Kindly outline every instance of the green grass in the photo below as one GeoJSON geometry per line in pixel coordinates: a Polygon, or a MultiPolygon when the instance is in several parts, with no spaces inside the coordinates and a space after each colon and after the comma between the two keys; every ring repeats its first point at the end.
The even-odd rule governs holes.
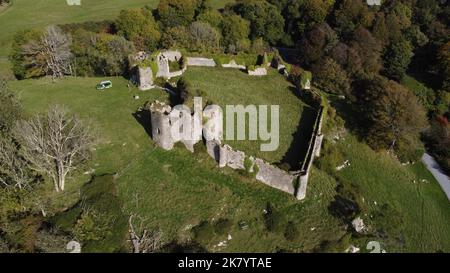
{"type": "Polygon", "coordinates": [[[375,153],[365,145],[358,142],[354,137],[350,136],[343,142],[339,144],[339,148],[344,152],[345,156],[350,162],[351,166],[338,173],[339,176],[353,183],[359,187],[369,209],[369,215],[379,210],[382,205],[387,204],[401,215],[402,223],[397,225],[397,215],[389,215],[378,223],[378,227],[387,230],[393,230],[405,241],[403,243],[380,239],[387,247],[388,252],[421,252],[450,251],[450,209],[448,200],[437,182],[421,162],[407,166],[403,166],[395,159],[385,153],[375,153]]]}
{"type": "MultiPolygon", "coordinates": [[[[215,69],[190,67],[185,76],[191,83],[195,89],[199,89],[204,93],[206,98],[216,104],[220,105],[224,111],[224,116],[226,116],[226,105],[257,105],[279,105],[280,113],[280,146],[276,151],[270,152],[260,152],[260,144],[267,143],[267,141],[227,141],[233,148],[241,150],[245,152],[249,155],[260,157],[272,163],[283,161],[283,157],[287,154],[293,142],[295,133],[299,130],[299,125],[304,125],[304,123],[311,123],[311,118],[304,115],[302,120],[302,114],[306,108],[311,111],[311,108],[303,103],[296,97],[293,85],[286,81],[285,78],[274,70],[269,69],[269,75],[265,77],[252,77],[241,71],[234,69],[227,69],[219,68],[215,69]]],[[[309,130],[301,130],[307,126],[303,126],[296,137],[304,139],[308,138],[309,130]]]]}
{"type": "MultiPolygon", "coordinates": [[[[13,5],[0,13],[0,24],[1,28],[0,35],[0,75],[11,77],[11,68],[7,58],[10,53],[12,41],[15,33],[21,30],[39,27],[43,27],[53,24],[61,24],[110,19],[116,19],[121,9],[141,7],[148,5],[152,7],[156,7],[159,1],[153,0],[82,0],[82,6],[68,6],[65,0],[14,0],[13,5]]],[[[211,2],[214,8],[220,8],[233,0],[213,0],[211,2]]]]}
{"type": "MultiPolygon", "coordinates": [[[[328,215],[326,207],[334,195],[334,181],[319,171],[314,176],[320,178],[321,183],[312,183],[310,190],[310,198],[305,202],[297,202],[292,196],[263,185],[251,179],[240,176],[237,172],[227,169],[219,169],[213,160],[203,153],[193,155],[184,149],[176,149],[169,152],[156,148],[144,129],[132,116],[135,110],[147,100],[165,100],[168,95],[156,90],[141,93],[134,88],[130,93],[126,87],[126,81],[119,78],[111,78],[115,87],[102,93],[93,89],[101,78],[70,78],[54,83],[47,79],[17,81],[11,83],[11,88],[20,94],[27,112],[31,114],[45,110],[49,105],[57,103],[66,105],[70,110],[92,120],[97,127],[101,140],[90,167],[96,170],[96,174],[119,172],[120,177],[117,181],[118,194],[123,198],[127,211],[135,211],[147,219],[149,227],[161,227],[167,241],[175,240],[185,241],[192,235],[189,229],[203,221],[213,221],[222,218],[231,220],[233,224],[230,233],[233,237],[227,248],[221,249],[213,248],[224,238],[214,238],[207,247],[212,251],[265,251],[272,252],[280,249],[298,251],[310,251],[324,240],[336,240],[343,231],[337,220],[328,215]],[[264,227],[263,210],[269,200],[282,216],[276,232],[267,232],[264,227]],[[283,236],[285,224],[289,221],[293,221],[301,234],[295,242],[289,242],[283,236]],[[242,221],[248,224],[248,230],[241,230],[237,224],[242,221]],[[140,101],[133,100],[132,94],[138,94],[142,97],[140,101]]],[[[80,174],[68,182],[77,184],[88,181],[91,177],[80,174]]]]}
{"type": "MultiPolygon", "coordinates": [[[[123,200],[126,211],[133,211],[144,217],[149,228],[159,227],[163,232],[166,241],[185,242],[194,237],[191,228],[205,221],[212,223],[221,219],[229,219],[232,223],[229,233],[233,238],[225,248],[217,248],[217,244],[224,239],[222,234],[213,235],[211,240],[203,245],[210,251],[236,252],[313,251],[325,241],[338,241],[346,232],[346,228],[340,221],[329,214],[328,208],[336,193],[336,182],[333,177],[313,167],[306,200],[299,202],[287,194],[267,187],[256,181],[242,176],[230,169],[221,169],[204,153],[192,154],[183,148],[177,148],[172,151],[165,151],[156,147],[144,129],[131,114],[147,100],[167,100],[167,95],[157,90],[142,92],[133,89],[128,92],[125,79],[112,78],[115,87],[102,93],[93,89],[100,78],[69,78],[55,83],[47,79],[31,80],[11,82],[11,88],[20,93],[26,110],[29,114],[42,111],[51,104],[57,103],[65,105],[85,118],[90,118],[97,127],[101,140],[90,166],[98,174],[118,172],[117,186],[118,194],[123,200]],[[271,202],[277,216],[274,231],[270,232],[265,229],[263,213],[267,202],[271,202]],[[295,240],[289,241],[283,236],[288,222],[292,222],[298,232],[295,240]],[[131,97],[138,93],[142,100],[136,101],[131,97]],[[239,229],[239,223],[248,225],[248,229],[239,229]]],[[[352,165],[336,175],[359,186],[370,216],[386,203],[401,216],[394,214],[375,220],[372,224],[389,232],[387,238],[377,238],[389,251],[419,252],[450,251],[450,234],[448,222],[450,215],[448,201],[436,182],[422,164],[403,166],[396,160],[387,155],[376,153],[350,135],[338,145],[352,165]],[[388,238],[397,237],[399,232],[405,243],[398,243],[388,238]],[[429,183],[413,184],[425,178],[429,183]],[[398,218],[402,220],[397,226],[398,218]]],[[[69,188],[90,180],[89,176],[79,174],[67,183],[69,188]]],[[[353,242],[363,249],[370,238],[363,237],[353,242]]],[[[243,95],[241,102],[245,103],[251,100],[243,95]]],[[[59,201],[59,194],[55,194],[54,199],[59,201]]],[[[223,76],[228,76],[228,72],[222,71],[223,76]]]]}

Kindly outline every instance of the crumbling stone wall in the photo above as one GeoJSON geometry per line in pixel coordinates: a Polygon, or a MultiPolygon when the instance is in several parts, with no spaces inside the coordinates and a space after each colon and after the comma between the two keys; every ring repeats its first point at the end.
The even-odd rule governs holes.
{"type": "Polygon", "coordinates": [[[230,63],[226,64],[222,64],[222,67],[227,68],[231,68],[243,70],[246,70],[246,66],[245,65],[241,65],[237,64],[235,60],[231,60],[230,63]]]}
{"type": "Polygon", "coordinates": [[[154,88],[153,82],[154,84],[153,77],[153,72],[151,68],[149,67],[138,67],[138,88],[143,91],[148,90],[154,88]]]}
{"type": "Polygon", "coordinates": [[[182,56],[181,52],[177,51],[165,51],[158,54],[157,57],[158,72],[156,76],[156,77],[160,77],[169,79],[171,78],[180,76],[184,74],[186,70],[186,66],[182,70],[176,71],[171,72],[169,62],[178,62],[181,60],[182,56]]]}
{"type": "Polygon", "coordinates": [[[212,59],[205,58],[201,57],[188,57],[187,60],[187,65],[190,66],[194,66],[211,67],[215,67],[216,65],[215,61],[212,59]]]}
{"type": "Polygon", "coordinates": [[[172,150],[177,142],[182,142],[189,151],[194,152],[194,145],[200,141],[201,141],[202,129],[200,125],[202,119],[197,115],[191,115],[187,116],[182,113],[174,115],[173,109],[168,105],[162,102],[157,101],[151,104],[150,109],[152,133],[152,137],[157,145],[166,150],[172,150]],[[188,124],[190,124],[189,128],[181,128],[177,139],[174,135],[172,130],[177,130],[179,129],[174,127],[177,120],[186,119],[188,124]],[[185,139],[180,136],[185,133],[189,134],[189,138],[185,139]]]}
{"type": "Polygon", "coordinates": [[[305,160],[301,169],[299,180],[299,185],[296,194],[297,200],[303,200],[306,196],[306,192],[309,178],[312,166],[315,158],[320,156],[321,148],[324,137],[321,130],[323,121],[324,113],[324,108],[320,106],[317,116],[309,146],[307,154],[305,160]]]}
{"type": "Polygon", "coordinates": [[[248,70],[248,74],[251,76],[263,76],[267,75],[267,69],[263,67],[259,67],[261,68],[255,68],[255,70],[248,70]]]}

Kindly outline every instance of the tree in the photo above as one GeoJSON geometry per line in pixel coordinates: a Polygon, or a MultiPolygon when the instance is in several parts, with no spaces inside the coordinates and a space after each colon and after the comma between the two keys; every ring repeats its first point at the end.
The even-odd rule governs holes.
{"type": "Polygon", "coordinates": [[[372,80],[366,81],[357,93],[362,129],[365,131],[364,136],[367,140],[369,145],[376,150],[384,149],[395,150],[400,158],[406,160],[417,159],[420,143],[419,138],[420,134],[427,125],[427,121],[425,112],[418,100],[410,91],[394,81],[389,81],[383,78],[378,77],[372,80]]]}
{"type": "Polygon", "coordinates": [[[133,246],[133,253],[153,253],[157,251],[161,248],[163,244],[162,237],[162,232],[158,230],[156,231],[150,231],[144,227],[143,222],[144,222],[142,218],[138,217],[139,223],[139,230],[136,230],[133,219],[136,217],[133,213],[129,218],[129,231],[130,241],[133,246]]]}
{"type": "Polygon", "coordinates": [[[6,137],[2,136],[4,137],[0,137],[0,182],[3,186],[8,187],[17,188],[21,190],[30,187],[30,184],[35,181],[35,177],[30,170],[28,162],[19,154],[19,149],[18,144],[14,142],[11,138],[6,137]]]}
{"type": "Polygon", "coordinates": [[[163,34],[161,40],[161,47],[166,49],[175,48],[189,48],[190,44],[190,36],[186,26],[177,26],[176,27],[172,27],[167,29],[166,30],[163,34]]]}
{"type": "Polygon", "coordinates": [[[222,22],[222,15],[219,11],[215,10],[208,10],[203,13],[200,14],[197,18],[198,21],[209,23],[212,27],[219,28],[222,22]]]}
{"type": "Polygon", "coordinates": [[[317,62],[329,53],[335,46],[338,42],[337,36],[333,29],[327,24],[323,23],[324,24],[317,25],[302,38],[299,44],[300,58],[301,62],[306,66],[310,66],[317,62]]]}
{"type": "Polygon", "coordinates": [[[365,1],[353,0],[343,0],[334,13],[334,23],[340,34],[344,36],[349,36],[357,27],[362,26],[367,28],[371,26],[373,21],[374,17],[373,13],[369,11],[367,3],[365,1]]]}
{"type": "Polygon", "coordinates": [[[199,0],[160,0],[157,8],[157,12],[159,19],[166,28],[178,26],[188,26],[194,19],[196,14],[197,8],[199,8],[199,0]]]}
{"type": "Polygon", "coordinates": [[[52,179],[57,192],[65,190],[66,176],[78,167],[88,159],[90,155],[90,150],[94,144],[94,138],[90,127],[74,115],[69,115],[67,111],[63,108],[59,106],[52,106],[45,115],[38,115],[27,121],[24,120],[17,123],[15,130],[16,136],[22,145],[22,153],[25,159],[30,162],[31,168],[38,172],[44,173],[52,179]]]}
{"type": "Polygon", "coordinates": [[[312,66],[312,71],[317,84],[322,90],[330,93],[348,96],[350,88],[350,81],[348,77],[346,72],[342,69],[340,65],[336,63],[333,59],[327,58],[312,66]]]}
{"type": "Polygon", "coordinates": [[[228,15],[223,18],[221,26],[223,38],[223,44],[228,52],[234,53],[234,51],[238,48],[238,44],[243,41],[247,41],[250,33],[250,22],[244,19],[238,15],[228,15]]]}
{"type": "Polygon", "coordinates": [[[438,59],[438,67],[441,73],[444,82],[443,83],[443,87],[449,91],[450,91],[450,41],[442,45],[438,51],[437,57],[438,59]]]}
{"type": "Polygon", "coordinates": [[[4,81],[0,81],[0,105],[3,105],[0,109],[0,184],[6,187],[11,187],[21,189],[28,187],[35,179],[35,178],[29,169],[28,163],[19,153],[19,144],[11,137],[11,131],[14,125],[22,116],[22,108],[21,104],[13,92],[10,91],[4,81]]]}
{"type": "Polygon", "coordinates": [[[59,78],[72,73],[71,61],[72,55],[70,48],[72,41],[70,36],[66,34],[58,27],[54,25],[47,27],[39,39],[29,41],[21,47],[21,53],[24,62],[23,65],[26,69],[26,76],[31,77],[46,75],[50,75],[54,78],[59,78]]]}
{"type": "Polygon", "coordinates": [[[130,9],[121,11],[116,23],[118,29],[118,33],[124,37],[128,40],[133,42],[137,49],[145,51],[151,51],[156,49],[161,38],[161,34],[158,26],[150,10],[146,8],[139,9],[130,9]]]}
{"type": "Polygon", "coordinates": [[[0,135],[4,135],[9,134],[15,123],[18,120],[22,117],[22,110],[23,112],[22,106],[17,97],[8,87],[6,81],[0,80],[0,106],[1,104],[0,111],[0,135]]]}
{"type": "Polygon", "coordinates": [[[381,44],[378,40],[374,38],[370,31],[362,27],[358,27],[353,33],[352,39],[349,44],[350,47],[355,50],[359,56],[361,61],[362,69],[360,73],[362,76],[370,78],[378,74],[382,66],[381,62],[381,58],[382,48],[381,44]]]}
{"type": "Polygon", "coordinates": [[[195,22],[190,25],[188,29],[190,36],[190,48],[197,51],[204,52],[217,52],[220,47],[220,42],[221,36],[219,32],[215,28],[211,27],[208,23],[202,22],[195,22]]]}
{"type": "Polygon", "coordinates": [[[413,57],[413,48],[410,42],[404,39],[397,39],[399,40],[392,41],[387,48],[383,56],[384,60],[384,74],[389,78],[394,79],[398,81],[403,78],[408,67],[411,62],[411,58],[413,57]]]}
{"type": "Polygon", "coordinates": [[[265,1],[253,0],[243,1],[241,0],[226,9],[231,10],[250,22],[251,35],[251,39],[262,38],[271,44],[274,45],[284,36],[284,26],[285,22],[279,10],[273,5],[265,1]]]}

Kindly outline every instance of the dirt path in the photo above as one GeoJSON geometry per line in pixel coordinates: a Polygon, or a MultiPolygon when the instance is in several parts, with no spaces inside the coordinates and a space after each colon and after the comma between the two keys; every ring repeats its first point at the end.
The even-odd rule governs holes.
{"type": "Polygon", "coordinates": [[[450,202],[450,177],[449,177],[445,174],[443,172],[437,162],[435,161],[433,157],[426,153],[425,153],[422,159],[423,162],[439,183],[446,194],[450,202]]]}

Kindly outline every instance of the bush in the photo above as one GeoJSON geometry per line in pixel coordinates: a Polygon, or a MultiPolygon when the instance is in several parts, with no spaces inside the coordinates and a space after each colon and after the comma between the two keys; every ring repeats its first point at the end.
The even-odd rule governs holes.
{"type": "Polygon", "coordinates": [[[128,224],[127,219],[123,212],[122,205],[122,200],[116,196],[116,191],[112,175],[105,175],[92,178],[91,182],[81,188],[81,201],[71,209],[56,216],[50,222],[53,226],[61,228],[67,231],[71,231],[76,238],[82,242],[82,252],[116,252],[124,250],[128,232],[128,224]]]}

